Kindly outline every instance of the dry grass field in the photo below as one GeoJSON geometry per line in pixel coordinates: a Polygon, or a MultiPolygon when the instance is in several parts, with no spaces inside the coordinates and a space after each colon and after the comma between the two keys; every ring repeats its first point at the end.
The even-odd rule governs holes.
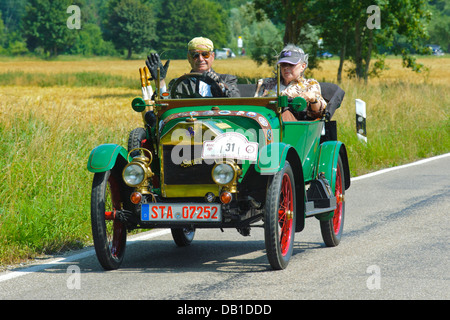
{"type": "MultiPolygon", "coordinates": [[[[139,79],[138,69],[145,65],[144,60],[94,60],[66,61],[18,60],[0,60],[0,74],[7,72],[18,72],[50,74],[65,73],[88,72],[95,72],[139,79]]],[[[447,84],[450,79],[450,58],[446,57],[427,57],[416,60],[420,63],[423,63],[429,70],[421,73],[415,73],[407,69],[402,67],[402,62],[400,58],[387,58],[386,62],[388,69],[383,72],[381,78],[375,78],[370,80],[371,83],[376,83],[380,81],[404,81],[418,83],[422,83],[426,82],[438,84],[447,84]]],[[[241,58],[230,60],[216,60],[214,66],[215,70],[220,73],[227,73],[236,75],[240,77],[255,78],[272,76],[274,67],[265,65],[259,66],[254,62],[248,58],[241,58]]],[[[325,60],[320,63],[320,69],[313,70],[313,77],[319,80],[335,81],[338,64],[338,60],[334,59],[325,60]]],[[[169,81],[171,75],[174,76],[189,72],[190,68],[186,60],[172,60],[170,64],[169,81]]],[[[345,71],[342,79],[345,79],[345,71]]],[[[347,69],[348,65],[343,68],[347,69]]]]}
{"type": "MultiPolygon", "coordinates": [[[[99,59],[72,61],[50,61],[9,59],[0,62],[0,267],[44,253],[53,253],[83,246],[91,242],[89,212],[91,175],[86,169],[87,156],[94,147],[103,143],[116,143],[126,146],[129,131],[142,124],[140,115],[131,110],[130,101],[141,94],[138,68],[144,66],[144,61],[105,60],[99,59]],[[71,85],[70,79],[62,77],[55,86],[51,80],[62,75],[78,74],[100,78],[95,85],[85,85],[78,79],[77,85],[71,85]],[[117,78],[117,84],[101,84],[105,76],[117,78]]],[[[381,78],[369,80],[368,84],[346,79],[340,84],[347,93],[343,104],[334,117],[338,122],[338,138],[347,145],[353,176],[386,167],[400,164],[450,151],[450,59],[446,57],[418,59],[427,66],[428,71],[420,74],[401,68],[401,59],[389,58],[385,61],[390,69],[384,72],[381,78]],[[366,101],[368,110],[368,144],[358,142],[355,133],[354,101],[357,97],[366,101]]],[[[215,70],[220,73],[228,73],[250,79],[272,76],[273,67],[266,66],[259,67],[249,59],[216,60],[215,70]]],[[[335,81],[338,60],[326,60],[321,63],[321,69],[313,71],[313,77],[320,81],[335,81]]],[[[168,78],[189,72],[189,65],[185,60],[171,62],[168,78]]]]}

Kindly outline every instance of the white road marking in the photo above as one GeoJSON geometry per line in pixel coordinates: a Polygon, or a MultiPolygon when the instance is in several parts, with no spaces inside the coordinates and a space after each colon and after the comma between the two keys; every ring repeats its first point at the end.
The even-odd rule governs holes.
{"type": "MultiPolygon", "coordinates": [[[[7,271],[0,275],[0,282],[6,281],[15,278],[27,275],[28,274],[41,271],[58,265],[62,265],[85,258],[95,255],[95,250],[92,248],[85,251],[64,257],[47,260],[43,261],[28,267],[12,270],[7,271]]],[[[170,233],[170,229],[164,229],[160,230],[155,230],[137,235],[131,237],[127,239],[127,245],[130,245],[138,241],[141,241],[159,237],[170,233]]]]}
{"type": "Polygon", "coordinates": [[[406,168],[424,164],[432,161],[444,158],[450,156],[450,153],[446,153],[448,154],[445,154],[421,160],[407,164],[399,166],[384,169],[364,175],[352,178],[351,179],[352,182],[364,179],[369,178],[386,173],[406,168]]]}

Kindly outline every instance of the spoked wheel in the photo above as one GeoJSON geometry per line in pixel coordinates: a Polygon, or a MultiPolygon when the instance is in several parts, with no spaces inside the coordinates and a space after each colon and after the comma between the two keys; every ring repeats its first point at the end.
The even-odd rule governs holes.
{"type": "MultiPolygon", "coordinates": [[[[142,143],[146,138],[146,132],[144,128],[139,127],[132,130],[129,135],[128,144],[128,152],[136,148],[140,148],[142,147],[142,143]]],[[[134,157],[139,154],[139,151],[135,151],[129,155],[132,157],[134,157]]]]}
{"type": "Polygon", "coordinates": [[[125,224],[118,220],[114,220],[114,215],[115,211],[121,210],[121,197],[119,188],[119,184],[116,177],[109,171],[99,173],[95,173],[92,187],[91,202],[91,220],[94,245],[97,257],[103,268],[107,270],[111,270],[119,268],[125,252],[127,232],[125,224]]]}
{"type": "Polygon", "coordinates": [[[286,268],[292,255],[294,242],[296,215],[295,189],[294,178],[291,166],[286,162],[284,168],[270,179],[267,193],[264,218],[265,243],[268,260],[273,269],[280,270],[286,268]]]}
{"type": "Polygon", "coordinates": [[[321,221],[320,224],[322,237],[324,241],[326,246],[331,247],[337,246],[340,242],[342,235],[343,231],[345,208],[345,191],[344,182],[345,180],[343,167],[341,158],[339,156],[337,167],[335,186],[336,208],[332,219],[325,221],[321,221]]]}
{"type": "Polygon", "coordinates": [[[172,228],[171,231],[173,239],[177,246],[181,247],[185,247],[191,244],[195,235],[195,228],[172,228]]]}

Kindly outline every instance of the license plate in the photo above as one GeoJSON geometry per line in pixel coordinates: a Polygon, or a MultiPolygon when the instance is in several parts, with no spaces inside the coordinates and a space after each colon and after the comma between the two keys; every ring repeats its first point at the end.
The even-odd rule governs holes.
{"type": "Polygon", "coordinates": [[[141,209],[141,221],[152,221],[183,222],[187,221],[204,222],[221,222],[221,205],[190,204],[156,203],[152,203],[148,204],[142,204],[141,209]]]}

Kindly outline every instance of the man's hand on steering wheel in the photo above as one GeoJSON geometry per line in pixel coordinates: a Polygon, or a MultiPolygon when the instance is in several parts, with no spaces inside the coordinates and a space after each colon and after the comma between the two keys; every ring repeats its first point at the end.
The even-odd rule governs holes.
{"type": "Polygon", "coordinates": [[[202,74],[206,77],[208,77],[215,81],[220,87],[222,89],[223,95],[223,96],[227,97],[228,95],[228,87],[223,83],[218,75],[218,74],[213,71],[206,71],[202,74]]]}

